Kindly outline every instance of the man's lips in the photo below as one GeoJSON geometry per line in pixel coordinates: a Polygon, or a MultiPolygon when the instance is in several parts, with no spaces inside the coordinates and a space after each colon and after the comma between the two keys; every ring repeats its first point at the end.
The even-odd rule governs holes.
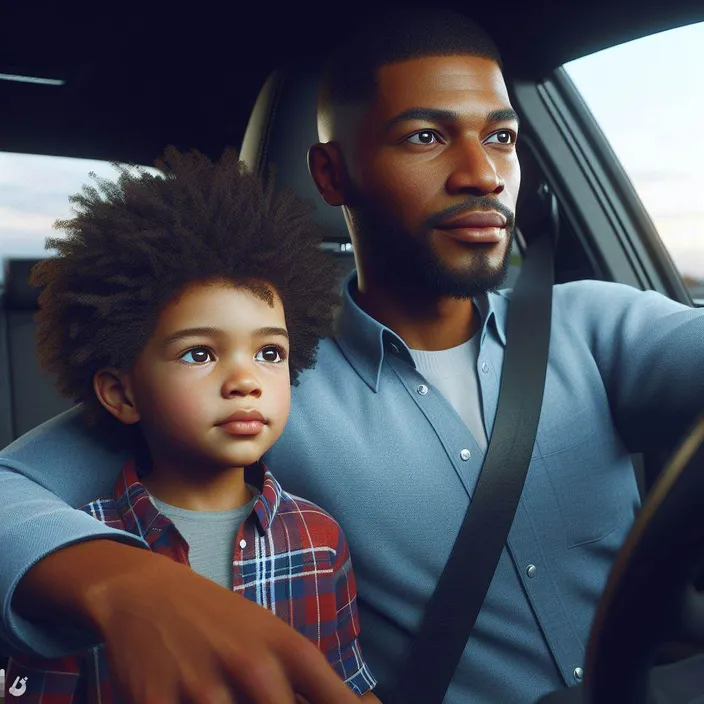
{"type": "Polygon", "coordinates": [[[505,228],[507,223],[505,216],[496,211],[474,211],[455,218],[441,221],[438,225],[438,229],[470,229],[493,228],[505,228]]]}
{"type": "Polygon", "coordinates": [[[507,227],[507,221],[504,215],[496,211],[474,211],[458,217],[441,221],[436,228],[453,238],[464,242],[481,243],[496,243],[502,240],[503,235],[501,231],[507,227]]]}
{"type": "Polygon", "coordinates": [[[258,435],[267,421],[257,410],[238,410],[231,414],[224,420],[215,424],[231,435],[258,435]]]}

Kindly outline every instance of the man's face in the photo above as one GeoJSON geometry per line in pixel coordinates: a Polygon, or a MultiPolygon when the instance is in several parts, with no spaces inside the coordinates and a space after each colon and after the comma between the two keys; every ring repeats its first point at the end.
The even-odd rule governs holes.
{"type": "Polygon", "coordinates": [[[249,465],[257,461],[274,443],[283,431],[290,408],[289,346],[282,303],[275,292],[273,307],[246,289],[223,283],[191,285],[163,310],[154,333],[131,370],[131,384],[143,432],[152,452],[161,463],[213,471],[249,465]],[[259,414],[263,420],[247,419],[247,414],[259,414]],[[225,422],[239,411],[243,418],[225,422]]]}
{"type": "Polygon", "coordinates": [[[404,288],[425,289],[432,295],[464,298],[499,287],[505,278],[512,242],[515,205],[521,180],[515,145],[518,125],[499,66],[491,60],[461,55],[413,59],[388,65],[379,70],[376,100],[359,124],[351,154],[346,156],[351,186],[345,193],[345,203],[363,280],[365,271],[404,288]]]}

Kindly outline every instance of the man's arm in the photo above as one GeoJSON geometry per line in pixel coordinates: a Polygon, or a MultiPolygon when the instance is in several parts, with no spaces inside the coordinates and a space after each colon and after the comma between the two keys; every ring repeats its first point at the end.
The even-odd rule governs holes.
{"type": "Polygon", "coordinates": [[[294,692],[299,692],[312,704],[351,704],[357,698],[347,689],[315,646],[267,610],[195,573],[191,568],[160,555],[110,541],[90,541],[52,554],[31,568],[17,597],[17,608],[34,617],[57,623],[73,619],[105,645],[113,684],[125,702],[144,704],[157,701],[174,704],[184,701],[230,703],[245,695],[254,704],[294,703],[294,692]],[[52,585],[50,603],[45,603],[46,585],[52,585]]]}
{"type": "MultiPolygon", "coordinates": [[[[23,577],[32,566],[56,551],[90,539],[103,537],[144,546],[137,536],[110,528],[75,508],[99,496],[110,492],[124,457],[104,446],[85,425],[79,407],[53,419],[22,437],[0,452],[0,544],[3,548],[0,570],[0,650],[20,654],[25,653],[49,658],[60,657],[95,644],[88,632],[82,632],[66,619],[65,628],[48,628],[22,617],[29,611],[18,612],[13,608],[15,591],[19,590],[21,596],[25,583],[23,577]]],[[[45,596],[35,603],[51,605],[52,591],[47,586],[45,596]]]]}
{"type": "Polygon", "coordinates": [[[268,611],[163,556],[112,540],[89,539],[110,536],[140,542],[136,536],[110,529],[84,512],[70,507],[82,505],[109,490],[124,459],[110,454],[84,427],[77,411],[56,418],[6,448],[0,461],[0,542],[6,552],[0,565],[3,624],[11,652],[33,652],[48,658],[67,654],[104,641],[113,683],[126,702],[145,704],[156,700],[169,704],[192,701],[226,704],[246,698],[254,704],[294,704],[294,690],[313,704],[351,704],[356,700],[314,645],[268,611]]]}
{"type": "Polygon", "coordinates": [[[587,327],[579,333],[586,334],[605,386],[614,420],[629,450],[639,452],[668,448],[679,441],[704,409],[704,309],[690,308],[652,291],[642,292],[626,285],[584,280],[556,287],[556,294],[564,298],[560,306],[572,320],[587,327]]]}

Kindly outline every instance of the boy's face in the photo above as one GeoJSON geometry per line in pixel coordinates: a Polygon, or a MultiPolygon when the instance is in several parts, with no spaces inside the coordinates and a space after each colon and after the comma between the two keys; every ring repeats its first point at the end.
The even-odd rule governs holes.
{"type": "Polygon", "coordinates": [[[198,283],[190,286],[162,311],[154,333],[138,358],[127,379],[144,435],[156,462],[214,470],[245,466],[255,462],[276,442],[283,430],[290,410],[289,346],[283,307],[278,294],[272,290],[274,301],[272,306],[246,289],[226,283],[198,283]]]}

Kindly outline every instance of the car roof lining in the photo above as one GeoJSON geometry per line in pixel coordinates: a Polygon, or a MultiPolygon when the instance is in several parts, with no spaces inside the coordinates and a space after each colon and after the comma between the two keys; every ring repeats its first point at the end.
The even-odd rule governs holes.
{"type": "MultiPolygon", "coordinates": [[[[121,3],[110,17],[110,5],[98,11],[90,4],[83,15],[63,4],[15,3],[7,9],[0,30],[0,72],[66,79],[65,86],[48,86],[0,81],[0,103],[13,109],[0,111],[0,150],[151,163],[167,144],[199,149],[216,158],[227,144],[239,147],[253,105],[264,81],[275,68],[301,57],[324,53],[341,39],[339,28],[374,19],[362,3],[335,8],[335,22],[320,8],[292,3],[273,10],[265,3],[256,3],[221,18],[208,7],[190,7],[185,15],[172,4],[143,3],[135,13],[121,3]]],[[[597,0],[576,3],[553,0],[506,0],[490,10],[487,4],[473,11],[466,3],[444,3],[469,13],[494,36],[502,52],[508,77],[537,80],[562,63],[609,46],[673,27],[704,20],[704,4],[699,0],[674,0],[648,4],[647,13],[637,0],[597,0]]]]}

